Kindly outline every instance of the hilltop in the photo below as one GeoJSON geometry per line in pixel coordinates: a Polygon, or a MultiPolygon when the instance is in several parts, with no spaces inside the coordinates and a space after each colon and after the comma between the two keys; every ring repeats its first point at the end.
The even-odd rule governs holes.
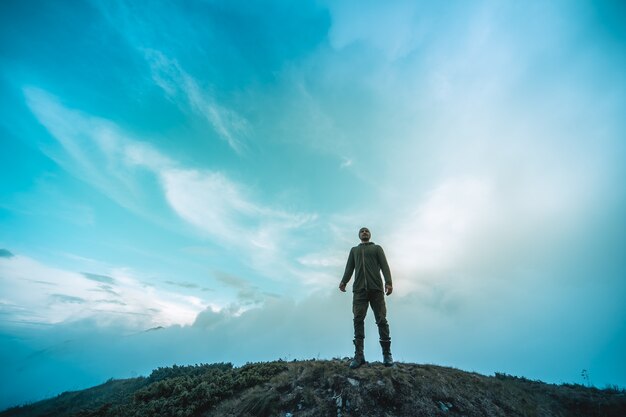
{"type": "Polygon", "coordinates": [[[555,385],[502,374],[487,376],[439,366],[398,363],[392,368],[385,368],[379,363],[371,363],[356,370],[347,369],[347,359],[282,362],[281,361],[249,364],[239,367],[224,363],[158,368],[148,377],[114,380],[86,390],[63,393],[54,398],[4,411],[0,416],[74,416],[79,417],[148,416],[275,416],[298,417],[327,416],[467,416],[609,416],[621,417],[626,415],[626,391],[618,389],[600,389],[578,385],[555,385]]]}

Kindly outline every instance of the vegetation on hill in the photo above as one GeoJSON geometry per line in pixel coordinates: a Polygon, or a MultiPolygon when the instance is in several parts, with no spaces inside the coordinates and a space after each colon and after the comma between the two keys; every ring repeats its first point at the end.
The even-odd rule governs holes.
{"type": "Polygon", "coordinates": [[[283,416],[289,417],[330,416],[550,416],[626,416],[626,391],[618,389],[599,389],[577,385],[553,385],[502,374],[490,377],[435,365],[398,364],[390,369],[374,362],[354,371],[348,368],[344,359],[326,361],[307,361],[255,363],[236,368],[229,364],[207,364],[192,366],[177,366],[156,369],[149,377],[109,381],[103,385],[82,391],[63,393],[55,398],[4,411],[0,416],[71,416],[75,417],[152,416],[283,416]]]}

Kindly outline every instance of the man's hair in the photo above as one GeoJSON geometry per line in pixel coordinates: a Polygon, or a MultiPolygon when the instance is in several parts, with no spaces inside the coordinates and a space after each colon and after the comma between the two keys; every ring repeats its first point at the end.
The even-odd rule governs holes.
{"type": "Polygon", "coordinates": [[[359,235],[361,231],[366,230],[369,232],[370,230],[366,227],[361,227],[359,230],[359,235]]]}

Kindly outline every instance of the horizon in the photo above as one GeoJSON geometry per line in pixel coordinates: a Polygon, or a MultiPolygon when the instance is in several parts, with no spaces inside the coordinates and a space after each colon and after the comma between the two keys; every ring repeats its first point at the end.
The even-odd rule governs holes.
{"type": "MultiPolygon", "coordinates": [[[[0,164],[4,169],[0,188],[0,409],[121,378],[143,375],[160,366],[223,362],[238,364],[268,360],[342,357],[352,355],[351,279],[346,295],[337,290],[350,248],[358,243],[358,228],[367,226],[388,257],[395,290],[386,300],[395,361],[438,364],[489,375],[498,372],[549,382],[626,386],[626,218],[626,71],[626,5],[614,0],[596,4],[582,1],[528,2],[368,2],[320,0],[295,4],[286,1],[232,2],[196,0],[180,4],[160,1],[147,8],[127,0],[79,2],[7,1],[0,3],[0,164]]],[[[366,360],[381,360],[372,311],[366,317],[366,360]]]]}

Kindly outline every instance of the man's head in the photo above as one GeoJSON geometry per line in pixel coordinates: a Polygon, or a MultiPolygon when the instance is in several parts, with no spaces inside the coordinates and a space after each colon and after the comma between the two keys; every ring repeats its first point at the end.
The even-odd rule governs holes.
{"type": "Polygon", "coordinates": [[[368,228],[366,227],[362,227],[359,231],[358,235],[361,242],[367,242],[370,240],[371,236],[371,234],[368,228]]]}

